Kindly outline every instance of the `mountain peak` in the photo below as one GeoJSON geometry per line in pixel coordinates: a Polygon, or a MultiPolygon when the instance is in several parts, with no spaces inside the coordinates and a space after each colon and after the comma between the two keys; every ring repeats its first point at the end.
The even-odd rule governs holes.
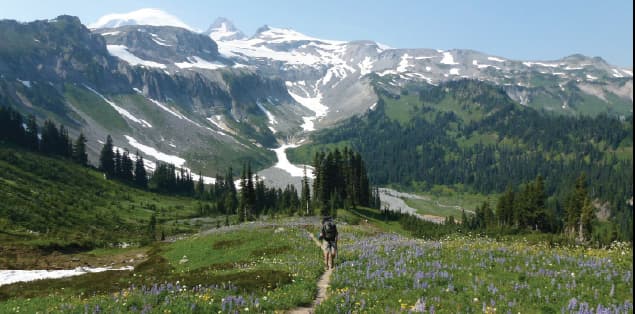
{"type": "Polygon", "coordinates": [[[251,38],[256,38],[267,41],[271,43],[277,43],[297,41],[308,41],[331,42],[336,43],[336,41],[324,40],[306,35],[302,33],[296,31],[290,28],[283,28],[271,27],[268,25],[264,25],[256,30],[255,35],[251,38]]]}
{"type": "Polygon", "coordinates": [[[127,25],[140,25],[163,26],[171,26],[183,28],[192,31],[196,31],[176,17],[159,9],[151,8],[144,8],[127,13],[117,13],[104,15],[95,22],[89,25],[89,28],[95,29],[96,28],[114,28],[127,25]]]}
{"type": "Polygon", "coordinates": [[[257,29],[254,36],[258,36],[260,34],[268,31],[271,30],[271,27],[266,24],[257,29]]]}
{"type": "Polygon", "coordinates": [[[218,17],[210,26],[206,32],[213,40],[218,41],[222,41],[235,40],[242,39],[246,37],[233,23],[232,21],[226,18],[222,17],[218,17]]]}

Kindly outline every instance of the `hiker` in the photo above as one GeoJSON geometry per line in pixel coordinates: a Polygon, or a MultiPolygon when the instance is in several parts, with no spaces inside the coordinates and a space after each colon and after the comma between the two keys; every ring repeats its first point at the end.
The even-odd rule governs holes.
{"type": "Polygon", "coordinates": [[[322,221],[322,227],[319,236],[318,235],[319,240],[323,240],[322,248],[323,248],[325,263],[325,268],[327,269],[331,268],[332,270],[334,267],[334,260],[337,254],[337,247],[338,233],[337,228],[334,221],[330,216],[325,216],[322,221]]]}

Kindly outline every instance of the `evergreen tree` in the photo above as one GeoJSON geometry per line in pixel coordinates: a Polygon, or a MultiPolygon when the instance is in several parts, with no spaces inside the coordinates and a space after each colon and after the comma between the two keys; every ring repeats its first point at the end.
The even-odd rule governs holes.
{"type": "Polygon", "coordinates": [[[105,143],[101,151],[99,160],[100,164],[99,165],[99,169],[104,172],[107,178],[115,178],[115,167],[113,147],[112,139],[110,135],[108,135],[105,143]]]}
{"type": "Polygon", "coordinates": [[[63,126],[65,125],[60,125],[58,134],[59,134],[58,142],[56,148],[56,153],[61,156],[68,158],[72,158],[73,149],[73,145],[68,133],[68,130],[63,126]]]}
{"type": "Polygon", "coordinates": [[[135,167],[134,180],[136,185],[141,188],[146,189],[148,186],[148,179],[142,155],[141,157],[138,151],[136,152],[135,167]]]}
{"type": "Polygon", "coordinates": [[[39,145],[38,126],[34,115],[29,115],[26,123],[26,127],[25,140],[27,148],[33,151],[39,151],[39,145]]]}
{"type": "Polygon", "coordinates": [[[80,133],[73,146],[73,153],[72,157],[75,162],[85,167],[88,163],[88,157],[86,151],[86,143],[87,141],[83,133],[80,133]]]}
{"type": "Polygon", "coordinates": [[[248,201],[247,198],[247,185],[246,180],[247,182],[246,175],[247,177],[246,171],[246,167],[243,163],[243,167],[241,175],[239,184],[240,188],[239,209],[239,221],[242,222],[246,220],[247,219],[246,210],[248,201]]]}
{"type": "Polygon", "coordinates": [[[133,165],[132,159],[130,158],[128,150],[124,150],[124,151],[121,157],[121,171],[120,178],[126,182],[132,183],[134,182],[133,165]]]}
{"type": "Polygon", "coordinates": [[[52,155],[57,154],[60,150],[61,143],[60,138],[59,132],[57,128],[54,123],[50,120],[46,120],[43,127],[41,136],[41,140],[40,144],[41,152],[46,155],[52,155]]]}
{"type": "Polygon", "coordinates": [[[514,210],[515,194],[510,184],[505,192],[499,199],[497,203],[496,215],[500,226],[509,227],[513,225],[514,221],[514,210]]]}
{"type": "Polygon", "coordinates": [[[587,201],[588,196],[586,188],[586,174],[583,173],[576,179],[575,188],[569,197],[566,209],[566,214],[565,229],[566,233],[573,237],[577,235],[580,237],[584,234],[581,230],[582,223],[580,219],[582,213],[582,209],[587,201]]]}
{"type": "Polygon", "coordinates": [[[233,177],[233,171],[231,166],[224,177],[225,180],[224,185],[225,189],[224,194],[225,192],[224,201],[224,206],[227,212],[227,213],[231,214],[236,213],[238,206],[238,201],[236,189],[233,177]]]}
{"type": "Polygon", "coordinates": [[[205,187],[203,179],[203,176],[201,172],[199,172],[199,176],[196,187],[196,194],[198,198],[203,198],[205,194],[205,187]]]}
{"type": "Polygon", "coordinates": [[[592,233],[592,224],[595,219],[595,213],[594,215],[593,205],[588,197],[584,199],[584,203],[581,209],[580,217],[579,234],[578,236],[581,241],[584,241],[589,239],[592,233]]]}
{"type": "Polygon", "coordinates": [[[304,211],[304,215],[308,216],[313,214],[311,206],[311,199],[308,180],[306,168],[306,166],[304,166],[303,173],[303,177],[301,185],[302,185],[301,194],[301,200],[302,210],[304,211]]]}
{"type": "Polygon", "coordinates": [[[156,213],[153,213],[149,221],[148,228],[148,235],[151,241],[153,241],[156,239],[156,235],[157,223],[156,213]]]}
{"type": "Polygon", "coordinates": [[[117,178],[121,179],[122,177],[123,172],[122,165],[122,161],[121,154],[118,148],[115,151],[114,164],[115,170],[114,177],[117,178]]]}

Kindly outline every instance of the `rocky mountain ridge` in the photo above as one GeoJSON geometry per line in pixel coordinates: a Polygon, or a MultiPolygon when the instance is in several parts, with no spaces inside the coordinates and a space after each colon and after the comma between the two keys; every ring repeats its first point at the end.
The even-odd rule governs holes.
{"type": "Polygon", "coordinates": [[[337,41],[315,38],[290,29],[262,26],[253,36],[247,37],[227,19],[219,18],[204,32],[196,31],[178,19],[164,12],[149,9],[123,14],[106,16],[87,28],[76,17],[62,16],[55,19],[25,23],[3,20],[0,26],[0,101],[43,119],[52,118],[70,127],[71,134],[86,133],[93,161],[106,134],[111,134],[122,148],[141,151],[148,157],[158,161],[174,162],[210,176],[230,165],[237,167],[246,160],[253,160],[255,168],[270,165],[276,160],[270,149],[290,139],[365,112],[376,104],[379,92],[391,93],[397,97],[412,84],[438,84],[449,80],[470,79],[489,82],[498,86],[510,97],[523,105],[562,114],[608,114],[626,116],[632,113],[632,70],[612,66],[600,58],[576,54],[554,61],[526,61],[512,60],[471,50],[396,49],[371,41],[337,41]]]}

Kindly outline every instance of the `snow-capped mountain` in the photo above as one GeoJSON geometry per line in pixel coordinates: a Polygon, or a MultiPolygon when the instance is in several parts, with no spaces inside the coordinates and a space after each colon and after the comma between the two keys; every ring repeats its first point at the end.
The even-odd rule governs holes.
{"type": "Polygon", "coordinates": [[[250,38],[226,38],[213,31],[208,33],[217,42],[220,54],[237,62],[255,66],[262,74],[278,76],[285,80],[290,93],[297,101],[315,112],[315,116],[305,118],[304,130],[311,130],[316,125],[328,125],[366,110],[377,101],[372,82],[397,91],[406,84],[414,82],[433,84],[448,80],[473,79],[488,81],[503,87],[512,98],[525,105],[544,106],[537,100],[544,101],[544,96],[555,100],[560,106],[549,105],[545,109],[562,111],[573,110],[567,99],[566,88],[575,88],[594,97],[606,100],[611,94],[632,103],[632,70],[613,66],[598,57],[592,58],[577,54],[555,61],[520,61],[464,49],[443,50],[429,49],[396,49],[371,41],[353,41],[347,42],[319,39],[288,29],[263,26],[250,38]]]}
{"type": "Polygon", "coordinates": [[[246,37],[241,31],[237,29],[231,21],[222,17],[218,17],[211,25],[205,33],[215,41],[224,40],[232,40],[243,39],[246,37]]]}
{"type": "Polygon", "coordinates": [[[273,152],[267,150],[292,137],[330,125],[373,108],[381,95],[399,96],[406,86],[434,84],[449,80],[470,79],[486,81],[498,86],[513,99],[524,105],[566,114],[601,113],[624,115],[632,113],[633,91],[632,70],[613,66],[598,57],[588,57],[576,54],[555,61],[529,61],[515,60],[471,50],[395,49],[373,41],[339,41],[316,38],[291,29],[262,26],[250,37],[246,36],[227,19],[219,18],[204,32],[197,32],[176,17],[156,9],[143,9],[131,13],[106,15],[87,28],[75,17],[62,16],[52,20],[27,23],[0,20],[0,28],[15,38],[28,38],[20,46],[0,45],[0,98],[42,118],[53,117],[70,128],[71,132],[85,131],[90,142],[94,158],[106,134],[111,134],[124,148],[143,149],[159,157],[172,156],[182,164],[210,175],[239,158],[257,160],[254,165],[264,166],[274,160],[273,152]],[[91,104],[113,109],[100,114],[84,104],[91,104]]]}
{"type": "MultiPolygon", "coordinates": [[[[196,47],[169,60],[158,58],[153,51],[169,50],[168,46],[184,47],[188,42],[170,43],[154,32],[149,35],[155,44],[136,48],[121,43],[123,28],[104,28],[126,20],[128,24],[178,26],[182,22],[166,13],[156,12],[156,17],[151,18],[152,10],[139,10],[126,15],[109,15],[100,19],[100,23],[91,24],[107,39],[112,54],[134,65],[161,68],[171,73],[185,69],[201,69],[226,71],[238,68],[267,77],[279,78],[284,81],[290,96],[298,103],[311,110],[314,114],[303,117],[302,128],[307,131],[332,124],[342,119],[364,112],[377,101],[376,86],[397,92],[406,84],[415,82],[433,84],[448,80],[473,79],[488,81],[503,87],[510,97],[523,104],[554,111],[577,112],[569,99],[566,88],[573,88],[605,102],[613,95],[632,104],[632,70],[612,66],[600,58],[575,55],[552,61],[530,61],[514,60],[466,49],[441,50],[431,49],[396,49],[371,41],[338,41],[316,38],[291,29],[265,26],[258,29],[253,36],[247,37],[226,18],[219,18],[203,33],[216,43],[219,56],[206,54],[203,47],[196,47]]],[[[127,34],[135,29],[129,27],[127,34]]]]}
{"type": "Polygon", "coordinates": [[[104,15],[95,22],[88,25],[88,27],[92,29],[103,28],[114,28],[129,25],[140,25],[163,26],[172,26],[186,29],[194,32],[195,30],[176,17],[161,10],[152,8],[145,8],[127,13],[119,13],[104,15]]]}

